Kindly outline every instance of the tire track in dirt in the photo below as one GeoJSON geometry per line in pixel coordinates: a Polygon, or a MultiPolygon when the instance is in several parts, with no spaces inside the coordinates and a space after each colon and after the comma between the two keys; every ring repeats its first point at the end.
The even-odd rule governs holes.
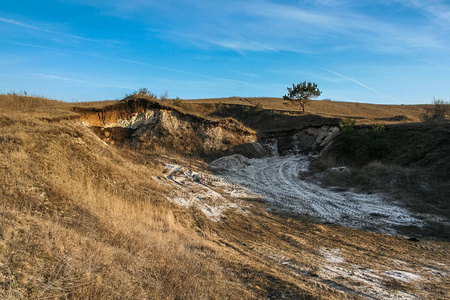
{"type": "Polygon", "coordinates": [[[224,157],[211,162],[210,167],[214,172],[230,182],[241,185],[262,196],[267,202],[270,209],[277,212],[309,216],[320,222],[326,222],[356,228],[363,228],[386,233],[396,233],[394,227],[399,226],[421,226],[421,221],[411,216],[407,210],[392,203],[381,195],[377,194],[361,194],[351,191],[340,192],[324,188],[317,184],[300,180],[299,173],[306,170],[310,161],[310,157],[302,155],[276,156],[259,159],[248,159],[240,155],[224,157]]]}

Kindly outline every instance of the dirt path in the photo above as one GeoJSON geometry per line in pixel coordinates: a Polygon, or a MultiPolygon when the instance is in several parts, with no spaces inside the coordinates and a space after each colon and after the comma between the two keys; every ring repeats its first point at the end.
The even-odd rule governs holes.
{"type": "Polygon", "coordinates": [[[214,160],[209,167],[217,174],[235,184],[239,184],[264,197],[272,211],[276,212],[303,215],[310,217],[320,222],[342,225],[348,227],[374,230],[384,233],[396,233],[395,227],[402,226],[421,226],[421,221],[414,217],[405,209],[394,204],[391,199],[387,199],[378,194],[360,194],[350,191],[342,192],[323,188],[316,184],[300,180],[298,174],[306,170],[310,161],[310,157],[301,155],[276,156],[259,159],[248,159],[240,155],[234,155],[214,160]]]}

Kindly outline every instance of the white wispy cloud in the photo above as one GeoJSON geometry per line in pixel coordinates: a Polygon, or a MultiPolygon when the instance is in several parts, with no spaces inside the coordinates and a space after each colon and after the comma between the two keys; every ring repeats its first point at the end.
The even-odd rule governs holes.
{"type": "Polygon", "coordinates": [[[418,12],[430,17],[434,18],[435,23],[448,29],[450,28],[450,4],[448,1],[434,0],[395,0],[402,4],[407,6],[417,8],[418,12]]]}
{"type": "Polygon", "coordinates": [[[196,73],[167,67],[151,64],[144,62],[137,61],[128,59],[119,59],[119,60],[130,63],[136,64],[153,68],[161,69],[183,74],[214,80],[231,82],[248,85],[252,86],[256,86],[257,85],[248,82],[237,80],[231,79],[212,76],[196,73]]]}
{"type": "Polygon", "coordinates": [[[359,102],[359,101],[346,97],[342,96],[338,96],[336,97],[341,98],[350,102],[359,102]]]}
{"type": "Polygon", "coordinates": [[[328,26],[332,26],[335,22],[335,18],[331,14],[329,15],[300,8],[296,6],[288,5],[284,5],[276,3],[267,2],[263,1],[255,3],[250,1],[242,5],[240,9],[244,10],[248,15],[257,15],[276,20],[283,22],[291,20],[307,24],[311,24],[320,26],[324,25],[328,26]]]}
{"type": "MultiPolygon", "coordinates": [[[[131,0],[126,2],[97,0],[86,4],[102,8],[108,12],[112,10],[114,15],[120,17],[122,12],[126,19],[132,17],[146,23],[154,25],[146,16],[145,11],[162,15],[167,19],[171,29],[168,35],[159,38],[173,40],[182,39],[193,46],[203,48],[207,45],[220,47],[241,53],[250,52],[264,52],[271,51],[281,53],[285,51],[308,53],[329,52],[352,46],[365,51],[385,53],[408,53],[422,49],[450,49],[450,43],[432,28],[420,24],[406,25],[399,20],[371,16],[369,12],[360,9],[366,4],[345,0],[305,0],[282,4],[278,1],[260,0],[236,1],[238,0],[218,1],[193,0],[188,3],[181,1],[145,1],[131,0]]],[[[442,0],[393,0],[391,1],[368,1],[368,5],[390,5],[395,1],[422,8],[442,20],[448,20],[450,16],[448,7],[442,0]]],[[[80,0],[70,0],[80,3],[80,0]]]]}
{"type": "Polygon", "coordinates": [[[230,70],[230,71],[235,73],[238,74],[250,77],[259,78],[260,76],[260,75],[253,73],[245,72],[234,70],[230,70]]]}
{"type": "MultiPolygon", "coordinates": [[[[441,33],[432,27],[421,24],[413,25],[405,25],[401,22],[395,22],[371,16],[353,9],[341,7],[317,12],[314,7],[308,10],[289,5],[283,5],[267,2],[257,3],[252,2],[236,6],[236,11],[229,14],[245,14],[252,20],[248,22],[239,22],[233,23],[233,15],[220,16],[232,22],[225,22],[222,31],[227,38],[221,38],[218,34],[215,40],[210,38],[216,33],[209,31],[205,35],[205,41],[215,42],[222,47],[242,51],[286,51],[306,53],[325,51],[329,52],[335,47],[353,47],[369,52],[392,53],[402,53],[406,54],[429,49],[450,49],[450,41],[442,37],[441,33]]],[[[435,7],[434,10],[441,11],[435,7]]],[[[441,18],[446,14],[442,13],[441,18]]]]}
{"type": "Polygon", "coordinates": [[[383,93],[376,89],[366,85],[352,78],[351,78],[339,73],[328,69],[322,68],[323,70],[336,75],[343,78],[355,83],[363,87],[368,90],[375,92],[380,95],[381,95],[386,98],[393,99],[395,99],[394,98],[383,93]]]}
{"type": "Polygon", "coordinates": [[[37,27],[26,24],[12,19],[8,19],[6,18],[0,17],[0,22],[2,22],[11,24],[35,30],[42,30],[37,27]]]}
{"type": "Polygon", "coordinates": [[[263,45],[259,43],[240,38],[242,39],[210,39],[206,38],[201,40],[205,42],[235,51],[241,53],[245,53],[245,51],[265,51],[269,50],[271,51],[278,52],[277,50],[271,47],[263,45]]]}
{"type": "Polygon", "coordinates": [[[78,35],[69,34],[67,33],[50,30],[38,27],[22,22],[12,19],[11,19],[0,17],[0,22],[11,24],[16,26],[46,33],[50,33],[49,34],[62,36],[77,40],[92,42],[100,42],[100,41],[83,37],[78,35]]]}
{"type": "Polygon", "coordinates": [[[52,74],[48,74],[38,73],[36,75],[40,77],[44,77],[46,78],[58,80],[71,82],[78,83],[89,86],[108,87],[127,89],[134,89],[129,85],[125,85],[121,84],[111,83],[98,82],[90,80],[85,80],[56,75],[52,74]]]}

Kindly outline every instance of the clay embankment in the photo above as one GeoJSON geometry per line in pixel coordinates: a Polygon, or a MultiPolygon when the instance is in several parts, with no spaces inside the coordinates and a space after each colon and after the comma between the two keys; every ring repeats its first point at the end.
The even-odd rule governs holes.
{"type": "Polygon", "coordinates": [[[205,157],[216,155],[225,151],[231,151],[234,147],[257,142],[256,132],[247,128],[233,118],[214,120],[183,112],[172,107],[163,105],[155,101],[139,97],[123,100],[113,105],[98,109],[94,108],[75,108],[76,112],[80,113],[83,123],[92,128],[106,143],[130,146],[142,150],[146,149],[153,150],[162,148],[188,155],[201,155],[205,157]]]}

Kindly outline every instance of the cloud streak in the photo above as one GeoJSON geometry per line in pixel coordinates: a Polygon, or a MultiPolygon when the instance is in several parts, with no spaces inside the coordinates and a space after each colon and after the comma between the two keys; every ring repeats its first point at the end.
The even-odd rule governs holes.
{"type": "Polygon", "coordinates": [[[256,85],[248,82],[231,79],[218,77],[211,76],[182,70],[166,67],[147,63],[128,59],[118,59],[125,62],[126,62],[144,66],[170,71],[183,74],[209,79],[221,81],[225,81],[230,82],[244,84],[252,86],[258,86],[256,85]]]}
{"type": "Polygon", "coordinates": [[[414,0],[396,0],[406,6],[417,8],[419,12],[427,16],[431,16],[435,19],[435,23],[444,27],[448,29],[450,28],[450,5],[442,1],[436,0],[420,0],[422,1],[414,0]]]}
{"type": "Polygon", "coordinates": [[[102,83],[88,80],[84,80],[66,77],[52,74],[49,74],[37,73],[38,76],[47,78],[52,79],[71,82],[79,83],[91,86],[108,87],[118,88],[125,89],[131,89],[133,88],[127,85],[118,84],[102,83]]]}
{"type": "Polygon", "coordinates": [[[99,41],[91,39],[76,35],[61,32],[49,30],[41,28],[31,25],[12,19],[11,19],[0,17],[0,22],[11,24],[16,26],[46,33],[67,37],[78,40],[92,42],[98,43],[99,41]]]}
{"type": "Polygon", "coordinates": [[[390,99],[394,99],[394,98],[383,93],[376,89],[366,85],[354,79],[328,69],[322,68],[323,70],[338,76],[348,80],[357,84],[363,87],[368,90],[375,92],[382,96],[390,99]]]}
{"type": "MultiPolygon", "coordinates": [[[[450,43],[443,40],[436,31],[420,23],[407,25],[395,18],[381,18],[361,9],[362,5],[347,1],[332,1],[328,0],[312,1],[300,1],[295,4],[281,4],[273,1],[261,0],[212,2],[201,0],[192,0],[189,5],[175,1],[167,1],[163,4],[152,1],[144,4],[140,1],[132,1],[124,7],[122,1],[96,1],[92,4],[107,11],[114,10],[114,15],[119,17],[123,15],[141,18],[141,22],[147,23],[152,27],[156,26],[141,13],[146,10],[157,11],[170,20],[172,36],[182,37],[192,45],[202,47],[201,42],[241,53],[245,52],[288,51],[306,53],[317,53],[318,46],[323,45],[323,51],[330,51],[344,45],[362,48],[366,51],[394,53],[398,51],[409,54],[411,50],[424,49],[450,48],[450,43]]],[[[443,20],[450,20],[450,9],[439,0],[394,0],[405,5],[426,9],[443,20]]],[[[369,5],[387,6],[392,3],[375,3],[378,1],[368,1],[369,5]]],[[[168,38],[161,35],[162,39],[168,38]]]]}

